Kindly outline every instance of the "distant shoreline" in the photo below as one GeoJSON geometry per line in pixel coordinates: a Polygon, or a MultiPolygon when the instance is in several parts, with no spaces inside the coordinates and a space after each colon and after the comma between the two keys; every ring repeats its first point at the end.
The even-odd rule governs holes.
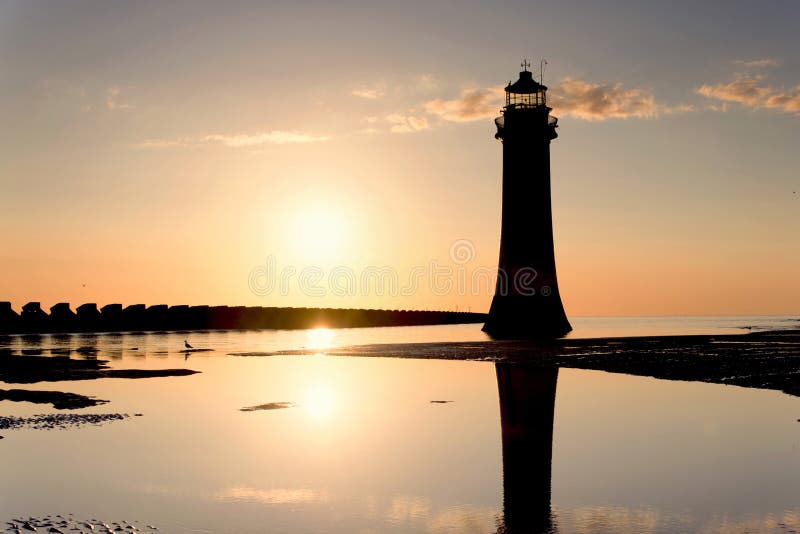
{"type": "Polygon", "coordinates": [[[0,302],[0,334],[101,333],[185,331],[270,329],[279,330],[296,330],[320,327],[345,328],[407,326],[483,323],[487,314],[468,312],[406,310],[224,306],[152,305],[135,304],[124,307],[120,304],[110,304],[98,309],[95,303],[82,304],[73,312],[68,303],[61,303],[51,307],[48,315],[36,301],[24,305],[20,314],[16,313],[8,302],[0,302]]]}

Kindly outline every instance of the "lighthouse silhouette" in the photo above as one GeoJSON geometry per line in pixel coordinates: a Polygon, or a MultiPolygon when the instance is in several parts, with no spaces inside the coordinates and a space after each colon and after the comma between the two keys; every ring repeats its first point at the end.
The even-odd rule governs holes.
{"type": "Polygon", "coordinates": [[[496,338],[534,338],[561,337],[572,329],[564,310],[557,282],[554,252],[552,220],[549,147],[551,140],[556,138],[557,118],[549,116],[551,109],[546,104],[547,87],[535,81],[528,68],[529,64],[524,60],[518,81],[505,87],[506,102],[501,116],[496,119],[497,132],[495,136],[503,144],[502,217],[498,275],[495,293],[483,331],[496,338]]]}

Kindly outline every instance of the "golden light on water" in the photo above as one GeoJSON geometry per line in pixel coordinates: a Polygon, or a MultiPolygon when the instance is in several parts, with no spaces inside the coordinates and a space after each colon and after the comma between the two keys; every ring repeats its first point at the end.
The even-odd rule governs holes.
{"type": "MultiPolygon", "coordinates": [[[[322,420],[329,418],[333,411],[336,404],[336,398],[331,389],[326,377],[326,367],[321,361],[321,367],[316,367],[316,372],[320,373],[308,386],[300,404],[303,408],[313,419],[322,420]]],[[[306,348],[315,351],[315,356],[324,357],[323,350],[333,346],[334,330],[321,326],[306,331],[306,348]]]]}
{"type": "Polygon", "coordinates": [[[304,488],[274,488],[264,489],[245,486],[233,486],[220,492],[215,496],[217,500],[226,501],[258,502],[266,504],[297,504],[318,502],[327,500],[327,494],[312,489],[304,488]]]}
{"type": "Polygon", "coordinates": [[[302,403],[303,408],[315,419],[326,419],[332,415],[336,405],[336,397],[331,390],[326,384],[318,383],[310,386],[306,393],[302,403]]]}
{"type": "Polygon", "coordinates": [[[334,330],[324,327],[317,327],[306,332],[306,343],[305,348],[319,350],[333,347],[334,330]]]}

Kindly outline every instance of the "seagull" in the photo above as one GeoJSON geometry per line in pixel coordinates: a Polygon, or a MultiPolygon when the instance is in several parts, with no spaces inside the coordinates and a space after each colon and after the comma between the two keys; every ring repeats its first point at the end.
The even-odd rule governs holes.
{"type": "Polygon", "coordinates": [[[186,349],[192,349],[195,348],[191,346],[188,342],[188,340],[184,340],[184,344],[186,349]]]}

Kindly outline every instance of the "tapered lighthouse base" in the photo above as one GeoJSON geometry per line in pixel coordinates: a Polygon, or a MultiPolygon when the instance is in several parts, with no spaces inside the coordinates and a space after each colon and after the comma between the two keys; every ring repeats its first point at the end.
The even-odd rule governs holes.
{"type": "Polygon", "coordinates": [[[508,295],[504,296],[496,295],[493,299],[488,318],[482,329],[493,338],[500,339],[553,338],[561,337],[570,332],[572,328],[567,318],[558,292],[550,295],[534,295],[530,296],[508,295]]]}

